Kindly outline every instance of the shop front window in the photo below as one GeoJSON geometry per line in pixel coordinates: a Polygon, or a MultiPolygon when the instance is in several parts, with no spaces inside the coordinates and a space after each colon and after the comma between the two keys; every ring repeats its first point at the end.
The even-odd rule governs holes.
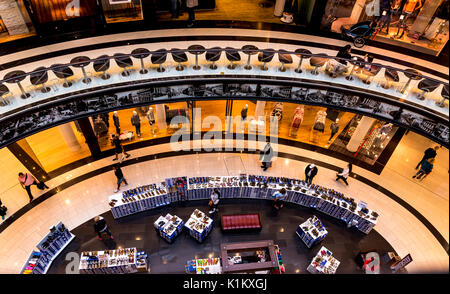
{"type": "Polygon", "coordinates": [[[96,14],[96,5],[95,0],[72,1],[64,0],[31,0],[31,4],[40,23],[45,23],[57,21],[67,20],[73,18],[92,16],[96,14]]]}
{"type": "Polygon", "coordinates": [[[142,5],[141,0],[102,0],[102,4],[103,10],[107,24],[108,23],[125,22],[132,21],[143,20],[142,5]]]}
{"type": "Polygon", "coordinates": [[[0,43],[12,41],[18,39],[35,35],[36,33],[28,13],[24,5],[23,0],[0,0],[0,43]]]}
{"type": "Polygon", "coordinates": [[[321,24],[322,29],[338,33],[342,33],[348,38],[353,40],[359,36],[370,39],[415,50],[421,52],[437,56],[442,50],[448,40],[449,28],[449,0],[375,0],[371,1],[361,0],[328,0],[321,24]]]}

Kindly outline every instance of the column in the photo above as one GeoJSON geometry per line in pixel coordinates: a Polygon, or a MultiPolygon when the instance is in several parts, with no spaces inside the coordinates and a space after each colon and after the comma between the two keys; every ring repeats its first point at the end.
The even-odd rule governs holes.
{"type": "Polygon", "coordinates": [[[101,152],[100,145],[99,147],[98,141],[91,124],[90,118],[82,118],[78,120],[78,123],[88,146],[91,153],[92,157],[97,158],[100,156],[101,152]]]}
{"type": "Polygon", "coordinates": [[[155,105],[156,112],[156,116],[158,121],[158,129],[161,131],[165,131],[167,128],[166,118],[166,114],[164,104],[159,104],[155,105]]]}
{"type": "Polygon", "coordinates": [[[78,151],[81,147],[75,135],[71,126],[71,123],[68,123],[58,126],[58,128],[62,136],[64,141],[68,147],[70,151],[78,151]]]}
{"type": "MultiPolygon", "coordinates": [[[[25,138],[17,142],[11,144],[7,146],[7,147],[11,152],[24,166],[35,178],[41,181],[47,181],[49,178],[49,176],[42,166],[34,153],[25,138]]],[[[26,172],[25,170],[21,172],[26,172]]]]}
{"type": "Polygon", "coordinates": [[[369,117],[363,116],[356,128],[349,142],[346,147],[348,151],[352,152],[356,152],[362,143],[366,135],[370,129],[375,119],[369,117]]]}
{"type": "Polygon", "coordinates": [[[261,116],[264,117],[264,111],[266,102],[264,101],[257,101],[256,107],[255,110],[255,119],[259,120],[257,119],[261,116]]]}
{"type": "Polygon", "coordinates": [[[442,1],[435,0],[433,1],[426,1],[415,20],[411,28],[411,32],[416,32],[420,34],[424,33],[425,30],[428,25],[428,24],[438,8],[442,1]]]}
{"type": "Polygon", "coordinates": [[[29,31],[25,21],[23,17],[19,7],[15,0],[0,0],[0,16],[4,24],[8,31],[8,35],[18,35],[25,34],[29,33],[29,31]]]}

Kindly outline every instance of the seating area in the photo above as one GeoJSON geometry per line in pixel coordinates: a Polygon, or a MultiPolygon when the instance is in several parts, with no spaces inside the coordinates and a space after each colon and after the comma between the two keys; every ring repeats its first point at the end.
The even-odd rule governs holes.
{"type": "Polygon", "coordinates": [[[259,213],[252,213],[250,214],[241,214],[225,215],[221,215],[221,228],[223,232],[233,232],[245,230],[245,231],[252,230],[256,230],[258,231],[262,229],[261,219],[259,213]]]}

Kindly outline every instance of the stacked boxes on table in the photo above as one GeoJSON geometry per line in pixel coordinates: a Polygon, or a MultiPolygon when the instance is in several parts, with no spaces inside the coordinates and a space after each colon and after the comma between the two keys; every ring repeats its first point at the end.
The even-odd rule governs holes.
{"type": "Polygon", "coordinates": [[[182,219],[177,216],[173,216],[169,214],[168,213],[165,217],[161,216],[155,221],[154,225],[157,232],[161,237],[167,241],[167,242],[172,243],[182,230],[183,228],[184,223],[182,219]]]}
{"type": "Polygon", "coordinates": [[[36,246],[39,252],[33,251],[26,263],[21,273],[28,274],[32,273],[35,274],[45,274],[49,268],[52,262],[62,251],[75,237],[60,221],[56,226],[50,228],[50,232],[43,238],[41,242],[36,246]]]}
{"type": "Polygon", "coordinates": [[[378,214],[368,209],[364,206],[357,206],[353,198],[349,198],[334,190],[315,185],[309,185],[303,180],[275,177],[258,176],[242,174],[238,177],[196,177],[187,179],[183,177],[170,179],[156,187],[164,187],[162,188],[152,188],[157,192],[149,199],[145,198],[148,193],[138,194],[138,198],[133,194],[124,201],[122,195],[115,195],[110,198],[111,209],[115,218],[146,210],[175,201],[209,199],[214,188],[218,188],[223,198],[271,199],[274,192],[282,188],[287,190],[285,201],[312,208],[353,225],[366,234],[370,232],[377,222],[378,214]],[[170,192],[163,189],[171,184],[170,192]],[[163,195],[157,194],[159,190],[163,195]]]}
{"type": "Polygon", "coordinates": [[[191,236],[199,242],[203,242],[203,241],[208,235],[211,231],[213,227],[213,220],[207,216],[204,213],[197,209],[195,209],[195,210],[191,215],[189,219],[185,224],[185,226],[188,230],[191,236]]]}
{"type": "Polygon", "coordinates": [[[85,274],[119,274],[134,273],[138,271],[145,271],[147,268],[147,255],[143,252],[137,253],[136,248],[126,248],[122,249],[99,251],[85,252],[81,253],[79,269],[80,273],[85,274]]]}
{"type": "Polygon", "coordinates": [[[219,258],[210,258],[208,259],[196,259],[187,261],[186,268],[185,266],[186,273],[197,274],[221,274],[222,272],[221,259],[219,258]]]}
{"type": "Polygon", "coordinates": [[[332,256],[332,252],[330,251],[326,248],[322,246],[321,248],[310,264],[307,269],[310,273],[317,274],[315,273],[328,274],[335,274],[337,269],[340,264],[340,262],[332,256]]]}
{"type": "Polygon", "coordinates": [[[119,218],[139,212],[170,204],[171,203],[165,181],[160,183],[143,186],[128,190],[114,195],[109,198],[109,204],[114,218],[119,218]]]}
{"type": "Polygon", "coordinates": [[[315,244],[323,240],[328,233],[326,229],[323,225],[321,221],[315,216],[313,216],[299,226],[296,231],[297,234],[300,238],[306,245],[306,246],[310,248],[315,244]]]}

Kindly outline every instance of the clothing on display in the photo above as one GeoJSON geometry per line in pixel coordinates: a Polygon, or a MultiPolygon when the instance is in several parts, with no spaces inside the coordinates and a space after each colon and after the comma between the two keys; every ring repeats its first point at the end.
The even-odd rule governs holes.
{"type": "Polygon", "coordinates": [[[131,124],[135,127],[136,131],[136,135],[137,134],[139,138],[141,134],[140,125],[140,118],[137,112],[135,111],[133,111],[133,114],[131,118],[131,124]]]}
{"type": "Polygon", "coordinates": [[[97,117],[94,121],[94,131],[96,135],[97,136],[99,137],[104,135],[108,133],[108,128],[104,121],[100,118],[102,117],[97,117]]]}
{"type": "Polygon", "coordinates": [[[316,115],[313,129],[318,131],[320,132],[324,132],[325,126],[325,122],[327,114],[325,110],[319,110],[316,115]]]}
{"type": "Polygon", "coordinates": [[[155,115],[152,107],[150,107],[147,112],[146,114],[147,120],[148,120],[150,125],[153,126],[155,123],[155,115]]]}
{"type": "Polygon", "coordinates": [[[118,114],[116,110],[113,114],[113,122],[116,129],[116,134],[120,135],[120,124],[118,114]]]}
{"type": "Polygon", "coordinates": [[[295,109],[294,116],[293,116],[291,128],[294,130],[298,130],[303,121],[304,115],[304,107],[302,104],[295,109]]]}
{"type": "Polygon", "coordinates": [[[241,119],[244,120],[247,118],[248,106],[249,105],[245,105],[243,109],[241,111],[241,119]]]}
{"type": "Polygon", "coordinates": [[[339,119],[335,119],[337,120],[330,125],[331,134],[329,140],[330,142],[332,138],[338,133],[339,129],[340,128],[338,123],[339,119]]]}

